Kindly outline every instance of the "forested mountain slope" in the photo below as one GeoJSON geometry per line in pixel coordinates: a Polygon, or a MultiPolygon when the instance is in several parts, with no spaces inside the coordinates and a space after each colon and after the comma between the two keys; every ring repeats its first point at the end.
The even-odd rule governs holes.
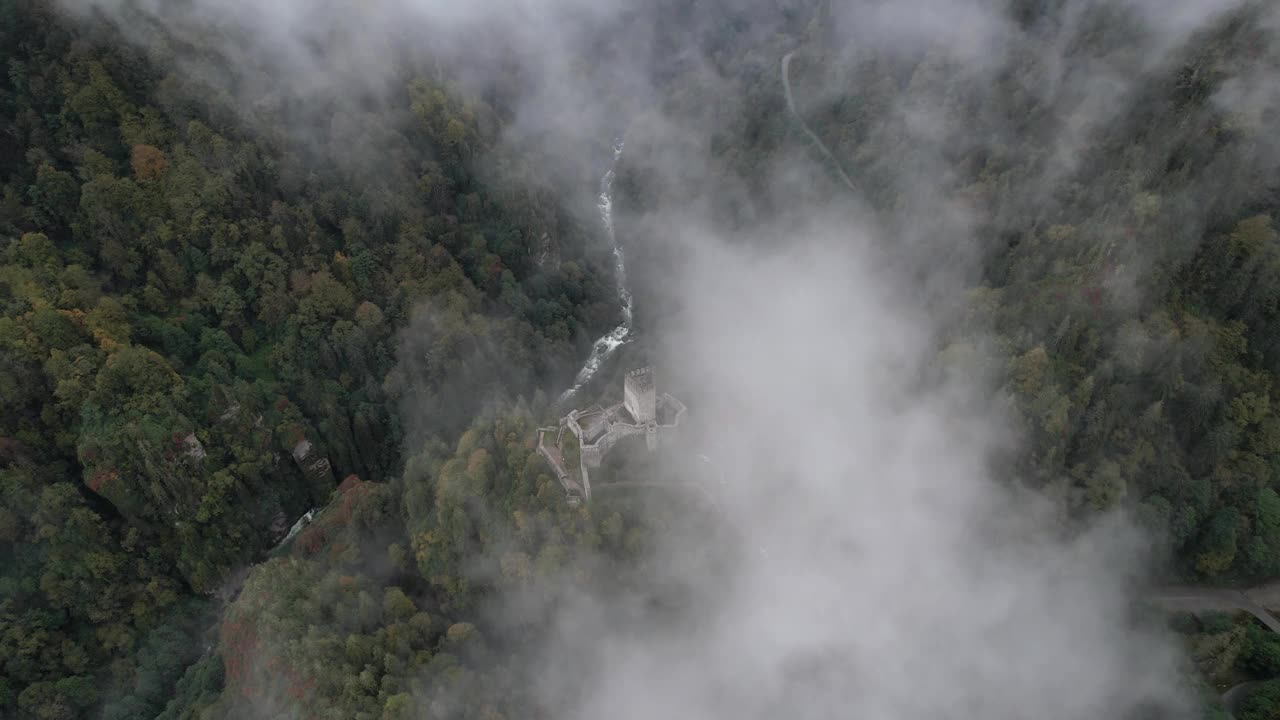
{"type": "Polygon", "coordinates": [[[897,261],[910,272],[940,318],[938,368],[964,368],[999,384],[1020,437],[1000,468],[1008,480],[1057,497],[1065,518],[1087,519],[1116,508],[1131,509],[1168,544],[1176,574],[1213,581],[1273,576],[1280,568],[1280,429],[1276,323],[1280,154],[1270,129],[1280,109],[1275,90],[1256,82],[1280,69],[1274,12],[1261,2],[1217,12],[1205,5],[1202,27],[1162,27],[1169,16],[1141,5],[1048,3],[993,17],[1010,24],[993,29],[960,27],[933,45],[905,41],[898,19],[828,3],[803,31],[725,54],[676,78],[662,111],[639,117],[619,176],[621,221],[637,254],[640,306],[657,315],[680,313],[679,301],[663,291],[663,279],[686,250],[665,240],[665,218],[677,209],[710,208],[724,226],[746,232],[760,222],[805,212],[815,194],[874,213],[897,261]],[[853,197],[785,110],[778,63],[792,50],[791,77],[800,111],[859,186],[853,197]]]}
{"type": "MultiPolygon", "coordinates": [[[[1130,510],[1169,547],[1173,574],[1210,583],[1280,575],[1280,249],[1275,96],[1244,93],[1252,79],[1280,72],[1280,44],[1266,5],[1246,3],[1190,32],[1153,26],[1104,3],[999,2],[1001,52],[991,57],[895,40],[903,33],[852,26],[837,2],[665,3],[619,16],[645,31],[593,39],[603,57],[650,36],[638,90],[575,67],[608,112],[572,109],[597,136],[539,147],[514,113],[530,75],[509,67],[482,84],[461,64],[405,56],[358,97],[269,90],[272,67],[245,67],[221,39],[72,19],[35,0],[0,1],[0,716],[24,718],[480,718],[560,716],[580,707],[577,679],[609,664],[611,649],[582,641],[606,630],[642,639],[683,634],[707,618],[678,611],[707,600],[690,584],[761,548],[699,506],[626,495],[571,509],[533,447],[535,428],[555,418],[544,394],[562,389],[596,335],[617,323],[609,253],[586,222],[613,133],[627,135],[617,179],[619,233],[633,262],[641,356],[683,308],[669,281],[691,254],[669,224],[690,216],[747,244],[767,225],[781,244],[818,207],[840,219],[875,217],[892,263],[939,318],[933,373],[965,372],[991,383],[1018,436],[997,463],[1002,479],[1052,497],[1064,534],[1107,511],[1130,510]],[[860,187],[851,197],[787,112],[779,61],[789,51],[798,109],[860,187]],[[658,564],[663,540],[685,533],[705,541],[679,548],[680,571],[658,564]],[[313,523],[263,561],[298,515],[323,506],[313,523]]],[[[775,633],[776,615],[743,632],[775,633]]]]}
{"type": "MultiPolygon", "coordinates": [[[[603,266],[583,254],[583,233],[513,156],[504,182],[481,182],[470,164],[491,146],[499,119],[485,104],[453,94],[446,79],[406,78],[395,107],[365,129],[377,138],[342,132],[345,143],[377,142],[394,167],[322,162],[286,140],[253,139],[230,114],[101,25],[100,32],[56,16],[42,2],[0,2],[0,181],[4,186],[0,212],[0,499],[0,715],[67,717],[97,706],[103,679],[127,683],[137,668],[171,678],[183,668],[173,657],[149,658],[142,644],[168,624],[183,629],[163,651],[182,656],[194,648],[184,604],[221,588],[231,571],[260,556],[307,507],[324,504],[344,476],[380,482],[399,472],[407,417],[416,438],[455,437],[487,400],[530,392],[535,383],[565,376],[593,331],[613,321],[603,266]],[[412,322],[421,340],[408,353],[414,376],[395,375],[400,330],[412,322]]],[[[146,717],[144,710],[116,709],[111,717],[146,717]]],[[[147,702],[164,702],[163,680],[147,702]]]]}

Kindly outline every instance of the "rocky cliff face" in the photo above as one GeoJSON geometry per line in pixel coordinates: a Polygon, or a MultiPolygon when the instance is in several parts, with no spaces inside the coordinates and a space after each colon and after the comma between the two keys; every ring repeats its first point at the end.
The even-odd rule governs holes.
{"type": "Polygon", "coordinates": [[[304,438],[293,447],[292,454],[295,462],[305,477],[313,498],[318,501],[323,501],[333,489],[335,482],[332,468],[328,458],[318,453],[310,441],[304,438]]]}

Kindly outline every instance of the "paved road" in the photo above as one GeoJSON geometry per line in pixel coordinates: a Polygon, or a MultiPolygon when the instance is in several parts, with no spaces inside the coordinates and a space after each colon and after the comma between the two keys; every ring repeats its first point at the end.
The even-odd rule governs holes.
{"type": "MultiPolygon", "coordinates": [[[[1166,610],[1191,612],[1220,611],[1244,611],[1252,615],[1274,632],[1280,633],[1280,620],[1264,606],[1280,606],[1280,583],[1273,583],[1243,590],[1170,586],[1153,588],[1146,597],[1166,610]]],[[[1239,704],[1257,682],[1245,682],[1228,689],[1220,698],[1229,715],[1233,715],[1239,704]]]]}
{"type": "Polygon", "coordinates": [[[1244,590],[1186,587],[1170,587],[1156,588],[1147,596],[1150,600],[1167,609],[1175,611],[1201,612],[1213,610],[1231,611],[1236,610],[1247,612],[1255,617],[1274,632],[1280,633],[1280,620],[1263,606],[1263,603],[1274,604],[1276,586],[1268,585],[1244,590]]]}
{"type": "Polygon", "coordinates": [[[1252,681],[1238,684],[1229,689],[1221,696],[1222,702],[1229,715],[1233,716],[1238,709],[1240,704],[1254,687],[1260,684],[1263,681],[1252,681]]]}
{"type": "Polygon", "coordinates": [[[789,66],[794,52],[789,52],[782,57],[781,68],[782,78],[787,105],[791,113],[796,119],[802,129],[809,137],[820,151],[829,159],[839,175],[843,183],[853,192],[858,192],[856,186],[843,169],[841,164],[835,156],[812,130],[798,112],[793,97],[789,76],[789,66]]]}

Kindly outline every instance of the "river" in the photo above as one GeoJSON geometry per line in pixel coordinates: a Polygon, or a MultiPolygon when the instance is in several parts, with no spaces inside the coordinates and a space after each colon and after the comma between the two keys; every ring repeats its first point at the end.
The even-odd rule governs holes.
{"type": "Polygon", "coordinates": [[[633,307],[633,298],[628,287],[624,253],[616,238],[613,214],[613,186],[617,162],[623,151],[623,142],[620,138],[613,146],[613,157],[609,168],[602,178],[597,198],[597,207],[605,234],[612,248],[617,296],[621,307],[622,322],[614,328],[596,340],[586,361],[575,377],[573,385],[561,394],[558,400],[561,404],[570,399],[593,378],[610,356],[631,338],[633,307]]]}

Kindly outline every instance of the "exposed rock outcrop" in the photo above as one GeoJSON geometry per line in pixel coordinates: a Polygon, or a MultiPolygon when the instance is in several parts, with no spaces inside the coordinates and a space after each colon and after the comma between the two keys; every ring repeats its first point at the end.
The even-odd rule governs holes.
{"type": "Polygon", "coordinates": [[[292,453],[294,460],[306,479],[311,490],[313,498],[324,499],[334,487],[335,483],[333,471],[329,459],[318,453],[310,441],[304,438],[295,444],[292,453]]]}

